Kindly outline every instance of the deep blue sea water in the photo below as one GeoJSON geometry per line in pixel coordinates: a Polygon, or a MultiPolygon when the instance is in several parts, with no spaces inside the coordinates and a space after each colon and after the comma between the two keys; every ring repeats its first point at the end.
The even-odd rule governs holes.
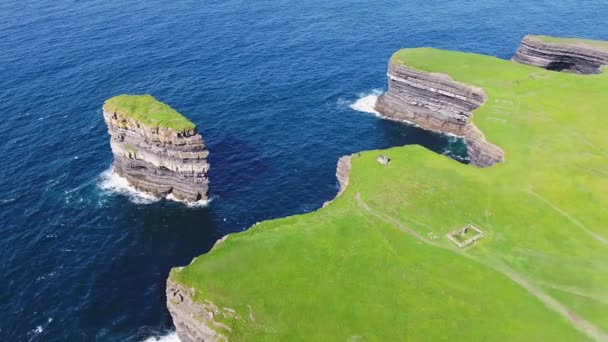
{"type": "Polygon", "coordinates": [[[314,210],[336,194],[335,165],[339,156],[356,151],[417,143],[441,153],[460,154],[460,142],[353,110],[351,106],[356,100],[385,87],[386,63],[392,52],[402,47],[429,46],[483,53],[509,59],[526,32],[608,39],[608,4],[605,0],[509,1],[344,1],[230,0],[214,1],[74,1],[26,1],[0,0],[0,341],[136,341],[169,333],[173,328],[164,304],[164,283],[170,267],[187,264],[195,256],[207,252],[218,237],[245,229],[257,221],[314,210]],[[192,208],[171,201],[150,201],[114,188],[118,182],[110,173],[112,158],[101,109],[104,100],[120,93],[151,93],[197,122],[210,148],[212,201],[209,206],[192,208]]]}

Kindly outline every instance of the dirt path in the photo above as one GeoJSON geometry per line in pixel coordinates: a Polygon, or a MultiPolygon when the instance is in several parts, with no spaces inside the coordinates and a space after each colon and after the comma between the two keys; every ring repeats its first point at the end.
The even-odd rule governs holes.
{"type": "Polygon", "coordinates": [[[585,225],[572,216],[567,212],[554,204],[544,197],[530,189],[529,193],[540,200],[548,206],[566,218],[572,223],[586,233],[596,240],[604,244],[608,245],[608,238],[596,233],[590,229],[585,225]]]}
{"type": "Polygon", "coordinates": [[[378,212],[372,208],[362,200],[358,192],[355,197],[358,205],[364,210],[373,216],[390,223],[399,229],[419,240],[433,246],[454,252],[476,262],[489,267],[504,275],[522,287],[552,310],[568,320],[577,329],[592,339],[598,341],[608,341],[608,335],[604,331],[578,315],[569,309],[564,305],[550,296],[541,289],[534,285],[524,276],[518,273],[501,261],[497,259],[491,260],[479,258],[466,253],[459,249],[450,248],[428,239],[423,236],[414,230],[406,226],[396,219],[378,212]]]}

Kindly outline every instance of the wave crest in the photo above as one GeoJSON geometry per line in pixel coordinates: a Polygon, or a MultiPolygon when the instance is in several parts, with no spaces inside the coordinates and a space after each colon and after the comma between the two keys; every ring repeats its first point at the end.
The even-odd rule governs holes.
{"type": "Polygon", "coordinates": [[[138,190],[131,186],[126,178],[122,177],[113,171],[113,167],[101,173],[98,185],[103,191],[109,194],[118,194],[126,196],[134,203],[139,204],[148,204],[160,201],[160,198],[138,190]]]}
{"type": "Polygon", "coordinates": [[[167,334],[162,336],[153,336],[146,339],[142,342],[181,342],[176,332],[171,332],[167,334]]]}
{"type": "Polygon", "coordinates": [[[362,112],[369,113],[376,115],[379,115],[379,112],[375,108],[378,97],[384,92],[380,89],[374,89],[370,92],[364,93],[360,93],[358,99],[352,103],[351,103],[349,107],[354,110],[362,112]]]}

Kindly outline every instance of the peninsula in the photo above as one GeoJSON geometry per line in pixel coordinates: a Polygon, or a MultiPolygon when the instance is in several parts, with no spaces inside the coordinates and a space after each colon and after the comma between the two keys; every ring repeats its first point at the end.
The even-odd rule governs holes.
{"type": "Polygon", "coordinates": [[[357,153],[339,163],[341,195],[315,212],[267,221],[219,241],[210,252],[172,270],[167,281],[167,304],[182,342],[221,340],[399,341],[408,340],[587,341],[608,339],[608,272],[608,226],[608,117],[604,114],[608,104],[608,74],[587,75],[554,71],[489,56],[419,47],[396,52],[389,62],[389,89],[376,105],[382,114],[393,120],[408,121],[430,129],[465,137],[473,165],[465,165],[416,145],[357,153]]]}
{"type": "Polygon", "coordinates": [[[140,190],[162,197],[172,195],[178,200],[193,202],[207,199],[209,184],[207,176],[209,166],[207,159],[209,153],[195,125],[168,105],[157,100],[150,95],[120,95],[107,100],[103,107],[103,114],[111,139],[111,147],[114,157],[114,172],[127,179],[131,185],[140,190]]]}

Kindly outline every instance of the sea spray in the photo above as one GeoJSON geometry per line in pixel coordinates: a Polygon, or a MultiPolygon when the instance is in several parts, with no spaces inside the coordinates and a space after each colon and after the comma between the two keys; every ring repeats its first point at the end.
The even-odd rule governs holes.
{"type": "Polygon", "coordinates": [[[364,93],[360,93],[358,99],[352,103],[351,103],[349,107],[354,110],[362,112],[369,113],[376,115],[379,115],[379,112],[375,110],[375,105],[379,96],[384,92],[380,89],[374,89],[370,92],[364,93]]]}
{"type": "Polygon", "coordinates": [[[162,336],[153,336],[146,339],[142,342],[181,342],[176,332],[171,332],[167,334],[162,336]]]}
{"type": "Polygon", "coordinates": [[[118,194],[126,196],[134,203],[139,204],[147,204],[156,202],[160,200],[160,198],[138,190],[131,186],[126,178],[122,177],[114,172],[113,168],[110,168],[102,173],[98,184],[100,189],[101,189],[108,194],[118,194]]]}

